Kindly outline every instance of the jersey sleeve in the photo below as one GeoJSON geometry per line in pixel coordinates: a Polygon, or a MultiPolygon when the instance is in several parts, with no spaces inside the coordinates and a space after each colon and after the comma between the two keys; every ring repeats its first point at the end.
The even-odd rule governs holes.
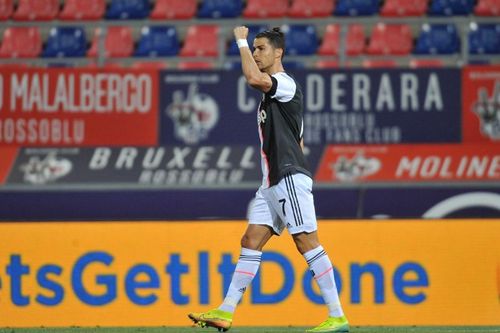
{"type": "Polygon", "coordinates": [[[271,76],[272,83],[272,87],[270,91],[271,98],[275,98],[280,102],[289,102],[294,96],[296,92],[296,85],[295,81],[291,77],[284,73],[277,73],[271,76]]]}

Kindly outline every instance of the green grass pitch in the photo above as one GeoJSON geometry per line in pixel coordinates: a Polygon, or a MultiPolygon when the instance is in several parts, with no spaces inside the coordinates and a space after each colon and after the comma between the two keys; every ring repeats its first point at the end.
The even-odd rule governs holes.
{"type": "MultiPolygon", "coordinates": [[[[173,327],[159,327],[113,328],[91,327],[82,328],[80,327],[72,327],[68,328],[0,328],[0,333],[218,333],[217,329],[209,328],[173,327]]],[[[456,332],[461,333],[500,333],[500,326],[492,327],[475,326],[461,327],[440,326],[438,327],[352,327],[350,332],[355,333],[452,333],[456,332]]],[[[273,333],[290,332],[292,333],[305,332],[306,327],[234,327],[227,333],[273,333]]]]}

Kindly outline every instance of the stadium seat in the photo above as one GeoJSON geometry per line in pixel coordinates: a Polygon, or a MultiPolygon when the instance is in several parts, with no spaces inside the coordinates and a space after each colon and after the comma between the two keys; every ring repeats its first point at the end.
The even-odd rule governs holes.
{"type": "Polygon", "coordinates": [[[367,68],[392,68],[397,67],[397,63],[395,60],[385,59],[367,59],[362,62],[362,67],[367,68]]]}
{"type": "Polygon", "coordinates": [[[340,66],[340,65],[339,61],[335,60],[319,60],[315,63],[315,67],[318,69],[326,69],[339,68],[340,66]]]}
{"type": "Polygon", "coordinates": [[[459,52],[460,46],[459,37],[455,26],[451,24],[433,24],[435,25],[424,24],[420,33],[417,39],[414,51],[415,54],[453,54],[459,52]]]}
{"type": "Polygon", "coordinates": [[[200,25],[198,26],[189,26],[184,43],[179,55],[183,57],[196,57],[203,56],[214,57],[218,56],[219,49],[218,45],[219,25],[200,25]]]}
{"type": "Polygon", "coordinates": [[[468,15],[472,13],[474,5],[474,0],[432,0],[431,5],[429,9],[429,14],[434,15],[444,16],[461,15],[468,15]]]}
{"type": "Polygon", "coordinates": [[[145,57],[170,56],[176,56],[179,52],[179,43],[176,28],[172,26],[152,26],[150,27],[143,27],[141,30],[141,36],[134,54],[134,56],[145,57]]]}
{"type": "Polygon", "coordinates": [[[282,26],[282,29],[285,34],[286,52],[287,55],[312,55],[316,53],[318,46],[318,41],[314,25],[298,24],[294,25],[286,25],[282,26]]]}
{"type": "Polygon", "coordinates": [[[97,20],[101,19],[104,15],[106,7],[106,0],[87,0],[83,1],[79,0],[66,0],[64,7],[58,17],[62,20],[97,20]]]}
{"type": "Polygon", "coordinates": [[[198,18],[233,18],[241,16],[243,5],[242,0],[204,0],[201,4],[201,6],[198,11],[198,18]]]}
{"type": "MultiPolygon", "coordinates": [[[[264,25],[251,25],[247,26],[249,28],[249,32],[247,40],[250,45],[253,45],[253,41],[258,33],[266,30],[268,27],[264,25]]],[[[239,49],[234,39],[235,38],[230,38],[228,42],[227,55],[232,55],[230,56],[239,55],[239,49]]]]}
{"type": "MultiPolygon", "coordinates": [[[[340,44],[341,28],[338,24],[329,24],[326,28],[321,45],[318,51],[318,55],[339,55],[340,44]]],[[[363,26],[359,24],[352,24],[347,27],[346,46],[346,53],[349,55],[358,55],[364,52],[365,44],[365,35],[363,26]]]]}
{"type": "Polygon", "coordinates": [[[428,4],[428,0],[416,0],[412,1],[404,0],[386,0],[380,12],[381,16],[392,17],[422,16],[427,12],[428,4]]]}
{"type": "Polygon", "coordinates": [[[187,70],[192,70],[209,69],[213,69],[215,65],[211,62],[205,61],[183,61],[178,63],[178,69],[187,70]]]}
{"type": "Polygon", "coordinates": [[[443,67],[444,65],[442,60],[438,59],[411,59],[409,63],[409,67],[412,68],[436,68],[443,67]]]}
{"type": "Polygon", "coordinates": [[[14,8],[14,1],[12,0],[0,0],[0,20],[5,20],[10,18],[13,12],[14,8]]]}
{"type": "Polygon", "coordinates": [[[87,43],[84,29],[81,27],[55,27],[50,29],[50,33],[45,48],[42,53],[42,57],[84,57],[86,54],[86,49],[87,43]]]}
{"type": "Polygon", "coordinates": [[[482,24],[470,23],[470,31],[468,36],[469,40],[469,52],[472,54],[500,54],[500,24],[482,24]]]}
{"type": "MultiPolygon", "coordinates": [[[[106,58],[123,57],[128,57],[132,55],[134,47],[134,41],[132,35],[132,27],[109,26],[107,29],[104,42],[104,55],[106,58]]],[[[102,28],[97,28],[95,31],[93,40],[90,48],[87,53],[87,56],[91,57],[95,57],[99,55],[99,47],[103,32],[102,28]]]]}
{"type": "Polygon", "coordinates": [[[286,16],[288,11],[288,0],[248,0],[247,5],[243,12],[243,17],[248,18],[280,18],[286,16]]]}
{"type": "Polygon", "coordinates": [[[2,43],[0,49],[0,57],[5,58],[30,57],[37,57],[40,55],[42,48],[42,41],[39,29],[36,27],[11,27],[4,30],[2,43]]]}
{"type": "Polygon", "coordinates": [[[151,14],[151,19],[159,20],[168,19],[190,19],[194,17],[196,13],[197,5],[197,0],[156,0],[155,5],[151,14]]]}
{"type": "Polygon", "coordinates": [[[327,17],[331,15],[334,8],[334,4],[335,0],[293,0],[293,1],[288,11],[288,16],[295,18],[306,18],[323,17],[327,17]]]}
{"type": "Polygon", "coordinates": [[[59,12],[59,0],[19,0],[18,6],[13,16],[13,20],[51,20],[56,18],[59,12]]]}
{"type": "Polygon", "coordinates": [[[479,0],[474,10],[475,15],[482,16],[499,16],[500,14],[500,0],[479,0]]]}
{"type": "Polygon", "coordinates": [[[413,45],[413,41],[410,28],[407,24],[387,24],[379,23],[374,28],[366,51],[368,54],[377,55],[406,55],[410,53],[413,45]]]}
{"type": "Polygon", "coordinates": [[[379,12],[379,0],[338,0],[334,13],[335,15],[344,16],[362,16],[373,15],[379,12]]]}
{"type": "Polygon", "coordinates": [[[150,9],[149,0],[112,0],[106,13],[106,19],[142,19],[148,17],[150,9]]]}

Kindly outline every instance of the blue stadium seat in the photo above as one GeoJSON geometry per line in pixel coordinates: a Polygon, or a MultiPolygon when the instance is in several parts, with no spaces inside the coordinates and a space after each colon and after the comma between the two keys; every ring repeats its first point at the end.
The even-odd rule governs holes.
{"type": "Polygon", "coordinates": [[[469,52],[472,54],[500,54],[500,24],[481,24],[471,23],[470,27],[469,40],[469,52]]]}
{"type": "Polygon", "coordinates": [[[200,18],[232,18],[241,16],[243,8],[242,0],[204,0],[201,4],[201,6],[198,11],[197,16],[200,18]]]}
{"type": "Polygon", "coordinates": [[[286,52],[287,55],[311,55],[315,54],[318,48],[318,41],[315,27],[312,25],[300,24],[295,25],[286,25],[281,27],[285,34],[286,52]]]}
{"type": "Polygon", "coordinates": [[[474,0],[433,0],[429,8],[429,14],[434,15],[444,16],[459,15],[467,15],[472,14],[474,7],[474,0]]]}
{"type": "MultiPolygon", "coordinates": [[[[251,47],[252,47],[253,43],[253,41],[258,33],[267,29],[268,29],[268,27],[264,25],[251,25],[247,26],[249,28],[249,32],[247,40],[251,47]]],[[[231,38],[229,42],[229,46],[227,50],[227,55],[239,55],[239,50],[234,38],[231,38]]]]}
{"type": "Polygon", "coordinates": [[[379,12],[379,0],[339,0],[336,5],[334,12],[334,15],[345,16],[360,16],[373,15],[379,12]]]}
{"type": "Polygon", "coordinates": [[[112,0],[106,13],[106,19],[140,19],[148,17],[150,10],[150,5],[148,0],[112,0]]]}
{"type": "Polygon", "coordinates": [[[42,53],[42,57],[82,57],[86,56],[87,42],[84,29],[81,27],[68,27],[55,27],[50,29],[50,33],[45,48],[42,53]]]}
{"type": "Polygon", "coordinates": [[[460,42],[456,27],[452,24],[436,24],[432,25],[424,24],[418,37],[414,51],[415,54],[451,54],[458,53],[460,49],[460,42]]]}
{"type": "Polygon", "coordinates": [[[176,56],[179,52],[179,42],[176,29],[172,26],[154,26],[150,27],[143,27],[141,31],[141,36],[133,56],[142,57],[171,56],[176,56]]]}

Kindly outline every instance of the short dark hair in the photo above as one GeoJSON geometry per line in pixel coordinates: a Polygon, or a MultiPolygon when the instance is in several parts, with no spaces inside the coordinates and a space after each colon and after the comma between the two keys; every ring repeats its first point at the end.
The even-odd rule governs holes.
{"type": "Polygon", "coordinates": [[[282,58],[283,58],[285,51],[285,36],[280,27],[275,27],[270,30],[266,30],[261,32],[257,34],[255,38],[266,38],[268,39],[270,44],[275,48],[279,48],[283,49],[283,53],[281,57],[282,58]]]}

